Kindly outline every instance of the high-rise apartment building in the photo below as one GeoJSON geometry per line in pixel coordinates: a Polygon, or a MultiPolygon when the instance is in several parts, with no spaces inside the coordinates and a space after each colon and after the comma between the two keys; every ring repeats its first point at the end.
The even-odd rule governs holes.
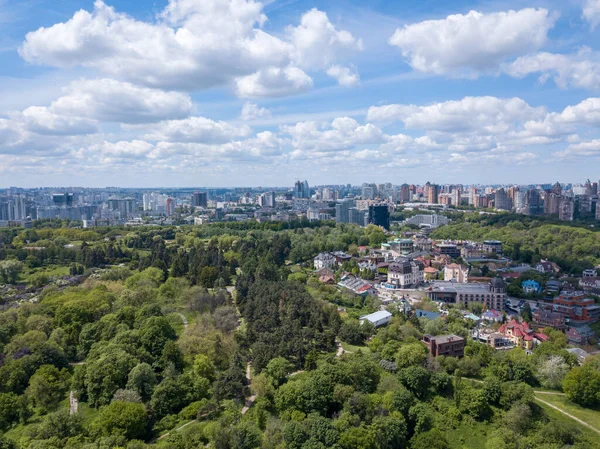
{"type": "Polygon", "coordinates": [[[369,207],[369,214],[368,222],[380,226],[387,230],[391,229],[390,228],[390,217],[389,208],[387,204],[374,204],[369,207]]]}
{"type": "Polygon", "coordinates": [[[426,185],[427,201],[428,203],[433,204],[438,204],[438,200],[439,186],[434,184],[430,184],[429,181],[426,185]]]}
{"type": "Polygon", "coordinates": [[[494,206],[496,210],[504,210],[508,211],[512,210],[512,202],[506,191],[502,187],[495,192],[494,197],[494,206]]]}
{"type": "Polygon", "coordinates": [[[356,204],[354,198],[345,198],[341,200],[336,204],[336,223],[350,223],[349,210],[350,208],[354,208],[356,204]]]}
{"type": "Polygon", "coordinates": [[[308,182],[306,180],[304,181],[297,181],[295,182],[294,191],[294,195],[296,198],[305,199],[309,199],[310,197],[310,190],[308,182]]]}

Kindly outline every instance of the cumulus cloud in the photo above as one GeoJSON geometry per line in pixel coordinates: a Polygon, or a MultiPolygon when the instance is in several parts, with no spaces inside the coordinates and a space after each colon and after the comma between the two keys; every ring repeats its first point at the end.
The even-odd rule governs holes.
{"type": "Polygon", "coordinates": [[[594,139],[596,140],[586,141],[569,145],[566,150],[555,152],[554,151],[553,156],[562,159],[570,159],[580,157],[596,157],[600,156],[600,139],[594,139]]]}
{"type": "Polygon", "coordinates": [[[556,54],[545,52],[541,52],[520,57],[504,67],[504,71],[511,76],[521,78],[533,73],[540,73],[539,81],[544,84],[549,78],[553,79],[557,86],[563,89],[572,87],[596,90],[600,89],[600,59],[597,53],[585,48],[574,54],[556,54]]]}
{"type": "Polygon", "coordinates": [[[243,77],[236,80],[236,87],[237,95],[241,97],[257,98],[258,97],[279,97],[297,94],[309,90],[313,85],[313,80],[303,71],[296,67],[290,66],[285,68],[270,67],[265,69],[260,70],[254,74],[243,77]]]}
{"type": "Polygon", "coordinates": [[[440,20],[430,20],[398,28],[389,40],[390,44],[398,47],[413,69],[423,72],[474,77],[483,72],[495,72],[505,60],[537,50],[546,43],[548,31],[553,27],[556,18],[545,9],[526,8],[518,11],[511,10],[486,14],[471,10],[467,15],[455,14],[440,20]]]}
{"type": "Polygon", "coordinates": [[[241,111],[240,118],[247,121],[252,120],[259,118],[268,118],[272,116],[271,112],[268,108],[260,107],[254,103],[246,102],[243,106],[241,111]]]}
{"type": "Polygon", "coordinates": [[[600,0],[585,0],[583,7],[582,14],[584,19],[589,22],[593,30],[600,22],[600,0]]]}
{"type": "Polygon", "coordinates": [[[136,123],[154,122],[167,119],[177,119],[187,117],[192,110],[192,102],[189,95],[177,92],[168,92],[160,90],[136,86],[130,83],[117,81],[109,79],[99,79],[95,80],[84,80],[73,82],[66,90],[66,94],[51,103],[49,109],[57,114],[75,116],[82,116],[105,122],[136,123]]]}
{"type": "Polygon", "coordinates": [[[312,86],[312,81],[305,71],[324,70],[362,48],[361,42],[346,31],[336,29],[329,21],[326,14],[315,9],[303,14],[299,27],[288,27],[285,38],[280,38],[261,30],[266,18],[262,11],[262,4],[251,0],[170,0],[155,22],[140,21],[121,13],[97,0],[92,13],[81,9],[68,21],[28,33],[19,53],[27,62],[60,67],[82,66],[94,68],[113,77],[149,87],[173,90],[199,90],[215,86],[234,85],[242,96],[287,95],[297,93],[312,86]]]}
{"type": "Polygon", "coordinates": [[[350,87],[355,86],[359,84],[360,80],[358,73],[350,69],[351,68],[335,65],[326,70],[326,74],[337,80],[339,84],[346,87],[350,87]]]}
{"type": "Polygon", "coordinates": [[[464,132],[474,130],[496,133],[510,129],[515,120],[523,120],[541,118],[545,112],[545,108],[533,108],[520,98],[503,99],[495,97],[466,97],[458,101],[450,101],[423,106],[394,104],[369,108],[366,120],[378,122],[403,121],[405,128],[433,130],[444,132],[464,132]]]}
{"type": "Polygon", "coordinates": [[[57,135],[66,135],[89,134],[98,132],[98,128],[96,124],[90,120],[72,116],[56,114],[48,108],[32,106],[23,111],[22,117],[27,129],[38,134],[57,135]]]}
{"type": "Polygon", "coordinates": [[[214,121],[210,119],[202,117],[189,117],[191,118],[180,120],[171,120],[158,123],[154,125],[149,129],[144,126],[139,127],[135,126],[126,128],[133,130],[150,130],[144,136],[145,139],[155,141],[186,142],[207,143],[220,143],[227,142],[242,137],[246,137],[250,134],[251,130],[247,125],[235,126],[223,121],[214,121]]]}
{"type": "Polygon", "coordinates": [[[338,31],[330,22],[325,13],[314,8],[302,16],[300,25],[296,27],[288,27],[288,33],[293,46],[292,59],[297,66],[306,69],[325,69],[337,61],[345,59],[363,48],[362,40],[356,38],[350,33],[344,30],[338,31]]]}

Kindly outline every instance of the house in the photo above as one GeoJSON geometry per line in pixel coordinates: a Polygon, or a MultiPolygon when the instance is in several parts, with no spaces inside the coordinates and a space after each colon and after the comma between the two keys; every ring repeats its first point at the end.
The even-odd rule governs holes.
{"type": "Polygon", "coordinates": [[[435,268],[430,266],[424,268],[424,274],[425,280],[436,280],[439,272],[440,271],[435,268]]]}
{"type": "Polygon", "coordinates": [[[342,251],[336,251],[330,254],[335,258],[335,259],[338,264],[341,265],[345,262],[352,260],[352,256],[342,251]]]}
{"type": "Polygon", "coordinates": [[[579,286],[582,290],[587,291],[595,290],[600,288],[600,278],[596,277],[587,277],[583,276],[585,277],[580,278],[578,282],[579,286]]]}
{"type": "Polygon", "coordinates": [[[552,312],[548,310],[538,309],[533,313],[533,320],[536,324],[544,327],[549,326],[558,329],[565,329],[565,319],[561,314],[552,312]]]}
{"type": "Polygon", "coordinates": [[[541,286],[537,281],[529,279],[529,280],[524,281],[521,283],[521,287],[524,293],[529,294],[536,293],[540,293],[542,290],[541,286]]]}
{"type": "Polygon", "coordinates": [[[588,277],[594,278],[598,277],[597,271],[594,267],[593,269],[585,269],[582,274],[582,275],[584,278],[588,277]]]}
{"type": "Polygon", "coordinates": [[[579,327],[571,327],[566,331],[566,335],[570,344],[584,345],[587,344],[589,339],[595,337],[594,331],[588,326],[584,325],[579,327]]]}
{"type": "Polygon", "coordinates": [[[468,283],[468,272],[469,272],[468,268],[464,268],[460,265],[455,263],[451,263],[444,267],[444,281],[453,281],[459,283],[468,283]]]}
{"type": "Polygon", "coordinates": [[[498,332],[495,332],[490,334],[488,339],[488,343],[492,348],[497,349],[511,349],[514,347],[514,343],[510,339],[498,332]]]}
{"type": "Polygon", "coordinates": [[[411,288],[416,287],[424,282],[424,267],[422,263],[414,260],[402,260],[404,261],[394,262],[388,266],[387,283],[398,288],[411,288]]]}
{"type": "Polygon", "coordinates": [[[383,310],[359,317],[362,325],[366,321],[367,321],[374,325],[376,328],[387,324],[391,321],[392,315],[390,312],[383,310]]]}
{"type": "Polygon", "coordinates": [[[364,260],[357,263],[357,264],[360,270],[369,270],[375,272],[377,272],[377,264],[369,260],[364,260]]]}
{"type": "Polygon", "coordinates": [[[316,270],[319,270],[325,268],[331,268],[337,264],[336,259],[333,255],[329,253],[323,252],[318,255],[313,259],[313,263],[316,270]]]}
{"type": "Polygon", "coordinates": [[[464,319],[468,319],[473,321],[476,323],[480,322],[481,320],[481,318],[476,315],[472,313],[468,313],[463,316],[464,319]]]}
{"type": "Polygon", "coordinates": [[[551,280],[546,283],[546,291],[550,293],[558,293],[562,287],[563,283],[557,280],[551,280]]]}
{"type": "Polygon", "coordinates": [[[561,271],[559,266],[555,263],[545,259],[541,259],[535,267],[536,271],[537,271],[544,274],[556,274],[560,272],[561,271]]]}
{"type": "Polygon", "coordinates": [[[431,355],[435,357],[443,355],[445,356],[458,357],[463,357],[464,355],[465,339],[459,336],[453,334],[438,336],[433,336],[427,334],[423,336],[423,343],[425,343],[431,355]]]}
{"type": "Polygon", "coordinates": [[[430,319],[428,320],[433,320],[442,316],[442,314],[438,312],[432,312],[419,309],[415,309],[415,316],[418,318],[424,317],[430,319]]]}
{"type": "Polygon", "coordinates": [[[534,341],[534,331],[529,326],[527,322],[521,323],[514,319],[513,319],[507,323],[505,323],[498,329],[498,333],[509,339],[516,346],[524,348],[529,350],[533,349],[534,341]]]}
{"type": "Polygon", "coordinates": [[[578,362],[580,365],[584,363],[585,359],[590,356],[590,354],[584,350],[580,348],[569,348],[567,349],[566,349],[569,353],[574,354],[577,358],[578,362]]]}
{"type": "Polygon", "coordinates": [[[491,310],[486,310],[482,315],[482,320],[484,320],[490,322],[501,322],[503,318],[503,313],[497,310],[489,309],[491,310]]]}
{"type": "Polygon", "coordinates": [[[350,291],[357,295],[365,297],[369,295],[377,295],[377,290],[373,286],[373,285],[356,276],[348,274],[348,275],[343,276],[341,280],[337,284],[341,289],[345,289],[350,291]]]}

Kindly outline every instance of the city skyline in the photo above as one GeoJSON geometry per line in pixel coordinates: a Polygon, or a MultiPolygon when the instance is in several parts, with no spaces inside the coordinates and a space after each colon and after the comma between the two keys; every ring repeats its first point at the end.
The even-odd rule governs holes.
{"type": "Polygon", "coordinates": [[[360,184],[370,178],[397,185],[422,183],[480,185],[523,185],[579,182],[600,172],[600,52],[600,0],[475,0],[415,2],[293,1],[160,0],[150,7],[142,1],[18,2],[14,5],[0,0],[0,54],[5,63],[0,68],[0,187],[80,186],[84,187],[161,188],[289,186],[297,179],[308,180],[310,185],[360,184]]]}

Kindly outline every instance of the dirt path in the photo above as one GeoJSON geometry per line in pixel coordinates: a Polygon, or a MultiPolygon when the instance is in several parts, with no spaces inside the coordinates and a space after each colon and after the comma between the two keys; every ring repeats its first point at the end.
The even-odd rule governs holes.
{"type": "Polygon", "coordinates": [[[183,333],[186,333],[188,329],[188,323],[189,325],[187,318],[181,313],[177,312],[177,313],[180,317],[182,321],[184,326],[184,330],[183,333]]]}
{"type": "Polygon", "coordinates": [[[70,391],[69,398],[70,408],[69,412],[71,416],[77,413],[78,409],[78,399],[74,396],[74,391],[70,391]]]}
{"type": "Polygon", "coordinates": [[[540,397],[535,397],[535,401],[536,400],[554,409],[568,417],[576,421],[586,427],[600,434],[600,430],[592,426],[586,422],[572,415],[558,407],[539,398],[540,397]]]}
{"type": "MultiPolygon", "coordinates": [[[[257,398],[256,394],[252,394],[246,401],[245,405],[242,409],[241,414],[242,412],[242,415],[246,413],[253,404],[257,398]]],[[[248,362],[246,368],[246,374],[247,384],[249,388],[251,384],[251,362],[248,362]]]]}

